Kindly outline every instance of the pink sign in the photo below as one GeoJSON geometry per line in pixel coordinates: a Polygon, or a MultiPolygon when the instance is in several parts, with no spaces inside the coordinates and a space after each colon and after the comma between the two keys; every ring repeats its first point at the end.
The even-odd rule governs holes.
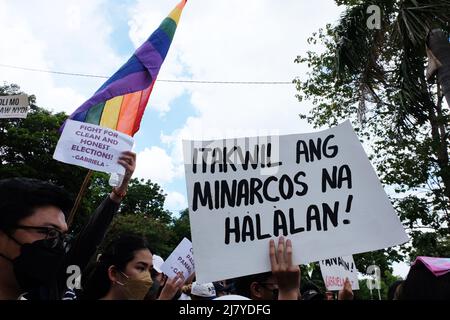
{"type": "Polygon", "coordinates": [[[414,265],[420,261],[421,262],[436,276],[440,276],[450,272],[450,258],[443,258],[433,257],[419,256],[419,258],[418,256],[413,264],[414,265]]]}

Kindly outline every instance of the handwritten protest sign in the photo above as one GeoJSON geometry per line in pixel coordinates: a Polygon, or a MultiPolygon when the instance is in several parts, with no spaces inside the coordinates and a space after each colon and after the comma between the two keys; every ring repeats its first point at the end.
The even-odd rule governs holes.
{"type": "Polygon", "coordinates": [[[359,290],[358,275],[358,271],[354,262],[353,256],[347,256],[345,257],[341,257],[322,260],[319,262],[322,275],[325,285],[327,290],[334,291],[338,291],[343,289],[346,278],[348,278],[352,285],[352,290],[359,290]]]}
{"type": "Polygon", "coordinates": [[[361,145],[349,122],[345,122],[337,127],[318,133],[205,141],[183,141],[183,146],[192,238],[195,255],[197,282],[207,282],[270,271],[269,248],[269,239],[284,235],[293,241],[293,260],[295,264],[304,264],[328,258],[381,249],[406,242],[408,238],[361,145]]]}
{"type": "Polygon", "coordinates": [[[29,107],[28,96],[24,94],[20,95],[0,96],[0,118],[26,118],[28,113],[29,107]]]}
{"type": "Polygon", "coordinates": [[[133,146],[133,138],[117,131],[91,124],[71,120],[67,120],[63,131],[56,147],[53,158],[59,161],[84,167],[93,170],[102,172],[124,174],[126,169],[117,163],[119,157],[122,152],[131,150],[133,146]]]}
{"type": "Polygon", "coordinates": [[[177,247],[166,260],[161,267],[161,271],[165,274],[171,279],[175,277],[179,272],[183,272],[184,279],[188,279],[195,271],[195,267],[193,255],[192,243],[188,239],[184,238],[177,247]]]}

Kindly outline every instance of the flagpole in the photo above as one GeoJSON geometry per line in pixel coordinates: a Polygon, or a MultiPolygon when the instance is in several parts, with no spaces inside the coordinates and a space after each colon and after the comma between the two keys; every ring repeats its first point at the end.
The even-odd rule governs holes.
{"type": "Polygon", "coordinates": [[[67,222],[69,229],[74,219],[74,217],[80,205],[81,201],[88,186],[90,182],[93,172],[92,170],[89,170],[82,184],[75,202],[73,207],[68,217],[67,222]]]}
{"type": "MultiPolygon", "coordinates": [[[[131,62],[131,58],[110,78],[103,85],[90,99],[85,102],[72,113],[69,118],[81,122],[98,123],[110,128],[132,136],[139,130],[141,121],[160,68],[170,47],[183,9],[188,0],[182,0],[161,23],[161,24],[148,39],[135,52],[132,57],[138,58],[131,62]],[[104,110],[108,102],[116,98],[117,102],[120,97],[119,110],[125,105],[123,101],[127,101],[126,106],[127,111],[118,116],[114,113],[117,108],[104,110]],[[137,100],[133,98],[133,103],[128,103],[129,101],[124,98],[126,94],[139,94],[141,98],[137,100]],[[86,116],[94,107],[96,111],[92,114],[94,119],[87,121],[86,116]],[[158,55],[154,56],[154,50],[164,54],[163,57],[158,55]],[[127,81],[128,77],[133,77],[132,85],[127,81]],[[167,35],[162,38],[158,35],[160,31],[167,35]],[[97,109],[98,105],[103,105],[100,113],[97,109]],[[117,120],[114,124],[110,123],[113,118],[117,120]],[[135,67],[135,64],[139,66],[137,71],[135,67]],[[116,128],[121,123],[121,129],[116,128]]],[[[88,171],[73,207],[67,219],[68,227],[72,224],[93,172],[88,171]]],[[[60,132],[65,127],[63,123],[60,132]]]]}

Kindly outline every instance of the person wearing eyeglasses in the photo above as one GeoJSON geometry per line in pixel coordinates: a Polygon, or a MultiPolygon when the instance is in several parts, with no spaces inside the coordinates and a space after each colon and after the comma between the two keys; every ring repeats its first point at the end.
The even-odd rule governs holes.
{"type": "Polygon", "coordinates": [[[275,279],[271,272],[267,272],[263,273],[257,274],[241,277],[235,280],[235,284],[236,294],[247,297],[253,300],[278,300],[279,289],[275,279]]]}
{"type": "Polygon", "coordinates": [[[77,266],[82,272],[103,239],[107,229],[125,194],[136,164],[136,155],[132,152],[124,152],[117,162],[124,167],[126,171],[122,184],[118,187],[102,202],[83,229],[69,244],[68,227],[66,221],[66,215],[71,209],[73,204],[67,192],[63,189],[50,183],[34,179],[16,178],[0,180],[0,300],[26,299],[59,300],[67,290],[68,266],[77,266]]]}
{"type": "Polygon", "coordinates": [[[238,278],[234,282],[235,294],[247,297],[253,300],[298,300],[300,295],[300,267],[292,264],[292,244],[290,240],[285,241],[284,237],[280,237],[278,243],[277,247],[274,240],[270,240],[269,245],[269,254],[271,265],[271,272],[256,274],[238,278]]]}

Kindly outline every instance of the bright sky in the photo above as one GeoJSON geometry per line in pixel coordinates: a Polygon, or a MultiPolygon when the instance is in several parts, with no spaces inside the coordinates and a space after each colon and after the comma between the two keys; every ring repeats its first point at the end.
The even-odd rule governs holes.
{"type": "MultiPolygon", "coordinates": [[[[297,0],[228,0],[224,1],[188,0],[168,55],[159,75],[159,79],[179,79],[233,81],[290,81],[297,76],[304,77],[306,67],[293,63],[296,56],[317,48],[307,44],[307,38],[325,24],[337,22],[340,11],[332,0],[301,1],[297,0]]],[[[297,116],[312,106],[310,102],[299,103],[295,97],[295,85],[258,85],[183,84],[159,82],[155,85],[139,132],[135,137],[138,160],[136,176],[149,179],[161,185],[167,195],[166,208],[175,213],[187,207],[186,191],[181,144],[182,139],[204,139],[254,135],[299,133],[312,131],[311,127],[297,116]]],[[[111,76],[129,58],[134,51],[158,26],[179,0],[64,0],[0,0],[0,29],[2,33],[0,56],[0,64],[50,70],[111,76]]],[[[42,107],[70,114],[99,88],[106,79],[76,77],[23,71],[0,67],[0,82],[18,83],[25,92],[37,95],[37,104],[42,107]]]]}

